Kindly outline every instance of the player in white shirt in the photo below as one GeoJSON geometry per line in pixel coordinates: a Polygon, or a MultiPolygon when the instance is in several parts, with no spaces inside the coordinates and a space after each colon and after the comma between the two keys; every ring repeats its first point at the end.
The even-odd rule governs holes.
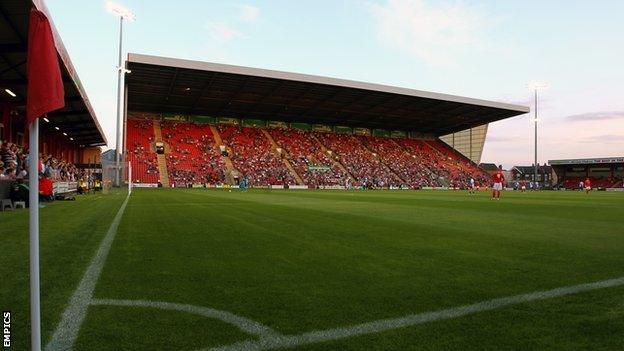
{"type": "Polygon", "coordinates": [[[475,194],[475,189],[476,189],[475,185],[475,181],[473,177],[471,177],[469,181],[469,194],[475,194]]]}

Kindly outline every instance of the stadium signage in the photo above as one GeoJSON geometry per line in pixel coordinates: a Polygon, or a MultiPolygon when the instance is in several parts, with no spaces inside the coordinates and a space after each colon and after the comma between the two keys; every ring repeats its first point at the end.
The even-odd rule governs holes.
{"type": "Polygon", "coordinates": [[[389,131],[382,129],[373,129],[373,136],[387,137],[391,136],[390,135],[389,131]]]}
{"type": "Polygon", "coordinates": [[[605,158],[583,159],[578,159],[556,160],[550,160],[547,162],[551,165],[563,165],[586,164],[599,164],[624,163],[624,157],[612,157],[610,158],[605,158]]]}
{"type": "Polygon", "coordinates": [[[53,185],[53,193],[54,195],[67,193],[77,191],[78,186],[78,182],[54,182],[53,185]]]}
{"type": "Polygon", "coordinates": [[[346,189],[346,187],[341,185],[323,185],[319,186],[319,189],[328,190],[342,190],[346,189]]]}
{"type": "Polygon", "coordinates": [[[323,132],[332,132],[332,128],[326,125],[320,124],[314,124],[312,127],[313,132],[314,131],[323,132]]]}
{"type": "Polygon", "coordinates": [[[308,186],[304,185],[289,185],[289,189],[294,190],[307,190],[308,188],[308,186]]]}
{"type": "Polygon", "coordinates": [[[191,120],[195,123],[200,124],[209,124],[214,123],[216,122],[216,118],[208,116],[196,115],[195,116],[191,116],[191,120]]]}
{"type": "Polygon", "coordinates": [[[311,126],[309,124],[301,122],[293,122],[292,124],[291,122],[291,127],[295,129],[306,130],[310,130],[311,128],[311,126]]]}
{"type": "Polygon", "coordinates": [[[352,128],[345,126],[336,126],[335,125],[334,130],[336,133],[345,134],[352,134],[353,132],[352,128]]]}
{"type": "Polygon", "coordinates": [[[268,127],[272,128],[276,128],[287,129],[288,127],[287,123],[280,121],[269,121],[267,125],[268,127]]]}
{"type": "Polygon", "coordinates": [[[158,187],[158,184],[156,183],[133,183],[133,187],[138,188],[154,188],[158,187]]]}
{"type": "Polygon", "coordinates": [[[187,116],[180,114],[172,114],[166,113],[162,115],[165,120],[181,121],[185,121],[187,120],[187,116]]]}
{"type": "Polygon", "coordinates": [[[267,122],[263,120],[253,119],[244,119],[240,121],[243,126],[260,127],[266,127],[267,123],[267,122]]]}
{"type": "Polygon", "coordinates": [[[404,131],[397,131],[395,130],[390,132],[390,137],[395,138],[405,138],[407,137],[407,133],[404,131]]]}
{"type": "Polygon", "coordinates": [[[357,127],[353,129],[353,134],[358,135],[369,136],[371,135],[371,131],[369,129],[360,127],[357,127]]]}
{"type": "Polygon", "coordinates": [[[237,125],[241,122],[238,119],[234,118],[222,117],[220,117],[217,119],[218,123],[223,124],[237,125]]]}

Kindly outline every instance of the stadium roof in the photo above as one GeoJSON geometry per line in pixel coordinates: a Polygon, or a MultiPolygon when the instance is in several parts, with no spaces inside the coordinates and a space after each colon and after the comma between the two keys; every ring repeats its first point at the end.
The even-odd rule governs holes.
{"type": "Polygon", "coordinates": [[[128,111],[183,114],[313,123],[409,131],[443,135],[529,112],[529,107],[510,104],[390,86],[325,77],[278,71],[129,53],[127,67],[133,72],[126,77],[128,111]]]}
{"type": "Polygon", "coordinates": [[[496,164],[492,163],[480,163],[479,166],[482,169],[486,171],[497,171],[499,168],[496,164]]]}
{"type": "MultiPolygon", "coordinates": [[[[33,6],[45,13],[51,22],[51,18],[42,0],[1,0],[0,6],[0,103],[14,103],[18,109],[24,109],[26,101],[27,83],[26,66],[28,35],[28,24],[30,11],[33,6]],[[15,98],[11,96],[4,89],[9,89],[16,94],[15,98]]],[[[79,145],[93,146],[106,145],[106,140],[95,114],[58,33],[52,24],[55,40],[65,87],[65,108],[47,115],[51,123],[41,123],[41,133],[55,133],[66,132],[69,137],[73,137],[75,143],[79,145]],[[52,128],[56,126],[60,128],[60,132],[52,128]]]]}
{"type": "Polygon", "coordinates": [[[568,165],[580,165],[603,164],[615,164],[624,163],[624,157],[609,157],[605,158],[601,158],[581,159],[574,159],[552,160],[547,161],[551,166],[568,165]]]}

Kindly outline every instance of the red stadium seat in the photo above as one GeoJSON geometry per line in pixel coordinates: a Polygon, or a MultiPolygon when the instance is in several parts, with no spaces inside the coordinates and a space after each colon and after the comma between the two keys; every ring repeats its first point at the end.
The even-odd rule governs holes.
{"type": "Polygon", "coordinates": [[[158,164],[157,166],[156,155],[151,146],[154,140],[153,123],[152,119],[128,119],[127,124],[127,143],[126,147],[127,153],[127,159],[131,163],[133,171],[133,182],[146,183],[157,183],[159,179],[158,164]]]}

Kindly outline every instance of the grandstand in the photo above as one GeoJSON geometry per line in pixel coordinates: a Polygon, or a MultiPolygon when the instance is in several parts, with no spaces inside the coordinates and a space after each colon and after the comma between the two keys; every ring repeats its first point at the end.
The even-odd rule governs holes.
{"type": "Polygon", "coordinates": [[[612,157],[608,158],[577,159],[549,160],[548,162],[553,168],[558,180],[558,187],[566,189],[578,189],[579,183],[587,178],[591,179],[593,188],[612,190],[624,188],[624,157],[612,157]]]}
{"type": "MultiPolygon", "coordinates": [[[[39,121],[40,151],[41,162],[45,164],[46,171],[50,171],[55,190],[59,187],[76,190],[76,182],[82,178],[101,177],[100,160],[100,146],[107,144],[104,134],[89,100],[60,36],[51,23],[64,87],[65,107],[50,113],[39,121]]],[[[0,174],[0,194],[3,199],[7,198],[10,184],[15,181],[15,174],[25,168],[20,160],[25,160],[28,154],[28,139],[25,133],[27,129],[25,123],[27,93],[28,27],[30,11],[33,7],[43,12],[50,18],[47,8],[42,1],[26,1],[8,0],[1,3],[0,10],[3,19],[0,23],[0,103],[0,158],[3,163],[0,167],[0,172],[13,171],[9,174],[0,174]]]]}
{"type": "Polygon", "coordinates": [[[279,187],[340,188],[351,185],[373,188],[401,188],[466,187],[471,176],[483,185],[487,180],[487,174],[477,166],[472,146],[482,149],[485,133],[477,140],[471,140],[472,132],[468,133],[469,155],[451,146],[462,132],[480,128],[488,123],[528,112],[527,107],[455,96],[353,81],[251,68],[135,54],[129,54],[127,66],[133,73],[126,78],[127,133],[126,150],[135,171],[133,182],[138,186],[155,186],[159,181],[164,186],[209,186],[234,185],[245,176],[254,187],[279,187]]]}

